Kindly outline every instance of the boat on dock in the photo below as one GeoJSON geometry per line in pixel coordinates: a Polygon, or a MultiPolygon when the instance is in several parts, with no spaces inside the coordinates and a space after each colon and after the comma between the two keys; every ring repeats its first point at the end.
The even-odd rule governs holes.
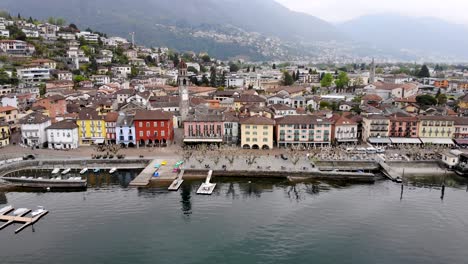
{"type": "Polygon", "coordinates": [[[71,170],[71,168],[69,168],[65,169],[63,172],[62,170],[62,175],[64,175],[68,174],[71,170]]]}
{"type": "Polygon", "coordinates": [[[115,168],[113,168],[108,172],[111,174],[115,173],[117,170],[117,168],[113,167],[115,168]]]}
{"type": "Polygon", "coordinates": [[[80,172],[81,175],[86,173],[88,170],[88,168],[83,168],[80,172]]]}
{"type": "Polygon", "coordinates": [[[60,171],[60,169],[58,168],[56,168],[52,170],[52,174],[58,174],[60,171]]]}
{"type": "Polygon", "coordinates": [[[49,212],[42,207],[43,206],[38,206],[38,209],[34,210],[31,214],[32,217],[28,217],[25,215],[30,214],[31,210],[26,208],[20,208],[15,210],[12,206],[8,206],[0,209],[0,221],[7,222],[0,226],[0,230],[1,230],[10,225],[14,223],[22,223],[22,226],[15,230],[15,233],[18,233],[23,230],[27,227],[33,224],[38,221],[49,212]],[[11,215],[7,214],[14,210],[14,211],[11,215]]]}
{"type": "Polygon", "coordinates": [[[46,211],[43,206],[38,206],[38,209],[35,210],[31,212],[32,217],[35,217],[45,212],[46,212],[46,211]]]}
{"type": "Polygon", "coordinates": [[[2,177],[2,179],[11,185],[16,187],[35,188],[68,189],[66,188],[75,189],[83,189],[87,187],[87,181],[82,179],[79,177],[71,177],[67,179],[63,179],[60,177],[55,178],[45,179],[41,177],[37,178],[15,177],[2,177]]]}
{"type": "Polygon", "coordinates": [[[0,215],[2,215],[7,214],[13,210],[15,209],[11,206],[6,206],[1,209],[0,210],[0,215]]]}

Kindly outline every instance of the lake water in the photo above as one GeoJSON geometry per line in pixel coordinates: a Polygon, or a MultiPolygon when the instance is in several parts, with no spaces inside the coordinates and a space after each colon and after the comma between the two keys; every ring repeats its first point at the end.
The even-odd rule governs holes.
{"type": "Polygon", "coordinates": [[[19,192],[0,193],[0,205],[9,204],[19,207],[35,208],[38,204],[44,206],[51,212],[33,227],[15,235],[14,231],[19,225],[8,227],[0,232],[0,263],[173,263],[408,263],[468,263],[468,203],[467,180],[458,177],[448,178],[444,199],[441,199],[440,178],[411,179],[405,187],[402,198],[400,185],[387,181],[380,181],[370,185],[353,185],[321,182],[291,185],[283,181],[275,181],[236,179],[213,179],[219,183],[213,196],[201,196],[194,194],[201,181],[185,182],[179,192],[169,192],[162,188],[139,189],[127,188],[128,183],[135,175],[131,172],[121,172],[113,176],[108,175],[94,176],[89,180],[92,185],[86,192],[54,193],[41,193],[19,192]]]}

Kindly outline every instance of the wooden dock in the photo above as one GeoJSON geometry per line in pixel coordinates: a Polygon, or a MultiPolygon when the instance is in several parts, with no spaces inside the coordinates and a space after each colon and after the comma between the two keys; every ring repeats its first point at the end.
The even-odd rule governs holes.
{"type": "Polygon", "coordinates": [[[171,182],[176,179],[177,175],[172,171],[175,164],[176,160],[159,159],[155,159],[150,162],[136,178],[131,182],[130,181],[130,186],[135,187],[145,187],[149,185],[152,179],[158,179],[171,182]],[[153,177],[156,170],[159,172],[160,177],[153,177]],[[163,161],[166,161],[167,164],[162,166],[163,161]],[[158,168],[155,168],[157,164],[162,165],[158,168]]]}
{"type": "Polygon", "coordinates": [[[168,188],[168,190],[173,191],[177,191],[180,187],[184,180],[183,181],[183,176],[185,171],[183,170],[181,170],[178,175],[177,180],[176,178],[168,188]]]}
{"type": "Polygon", "coordinates": [[[32,211],[30,209],[26,209],[24,212],[17,216],[12,215],[8,215],[10,212],[14,210],[13,206],[4,211],[0,214],[0,221],[7,222],[1,226],[0,225],[0,230],[1,230],[10,225],[14,223],[22,223],[23,225],[17,229],[16,228],[15,233],[19,233],[27,227],[34,224],[49,212],[46,210],[34,217],[24,217],[32,211]]]}
{"type": "Polygon", "coordinates": [[[216,186],[216,184],[214,183],[210,183],[213,171],[211,169],[208,173],[206,180],[201,185],[197,191],[197,194],[211,195],[214,190],[216,186]]]}

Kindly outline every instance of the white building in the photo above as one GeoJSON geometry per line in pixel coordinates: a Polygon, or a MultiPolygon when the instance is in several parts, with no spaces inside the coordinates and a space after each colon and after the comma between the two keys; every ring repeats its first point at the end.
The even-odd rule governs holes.
{"type": "Polygon", "coordinates": [[[10,36],[10,34],[8,30],[0,30],[0,37],[9,38],[10,36]]]}
{"type": "Polygon", "coordinates": [[[89,78],[94,82],[95,85],[104,85],[110,83],[110,77],[107,75],[93,75],[89,78]]]}
{"type": "Polygon", "coordinates": [[[75,34],[78,39],[82,37],[86,40],[86,41],[91,42],[97,43],[99,39],[99,35],[97,34],[92,33],[87,31],[83,31],[75,34]]]}
{"type": "Polygon", "coordinates": [[[236,88],[244,87],[245,82],[244,78],[237,76],[229,76],[225,78],[227,79],[226,80],[225,85],[227,87],[238,87],[236,88]]]}
{"type": "Polygon", "coordinates": [[[25,33],[26,37],[29,38],[39,38],[40,33],[39,32],[38,30],[32,29],[22,29],[23,33],[25,33]]]}
{"type": "Polygon", "coordinates": [[[18,69],[17,71],[18,77],[22,82],[26,83],[35,84],[39,84],[46,81],[50,79],[50,69],[46,68],[34,67],[35,68],[30,68],[18,69]]]}
{"type": "Polygon", "coordinates": [[[72,81],[73,79],[73,74],[71,72],[67,71],[59,71],[57,72],[58,78],[58,80],[63,80],[72,81]]]}
{"type": "Polygon", "coordinates": [[[124,77],[126,78],[129,73],[130,75],[131,71],[131,67],[127,65],[121,65],[119,66],[113,66],[112,69],[111,68],[113,74],[119,76],[124,77]]]}
{"type": "Polygon", "coordinates": [[[26,42],[18,40],[0,40],[0,51],[3,52],[14,55],[31,55],[35,52],[35,48],[33,45],[29,44],[26,42]]]}
{"type": "Polygon", "coordinates": [[[1,106],[5,107],[6,106],[11,106],[17,108],[18,108],[18,100],[16,95],[11,95],[9,96],[5,96],[1,98],[1,106]]]}
{"type": "Polygon", "coordinates": [[[135,131],[134,120],[133,122],[134,117],[121,114],[118,118],[116,126],[116,143],[119,144],[127,146],[132,145],[136,145],[136,135],[135,131]]]}
{"type": "Polygon", "coordinates": [[[46,128],[47,140],[49,149],[74,149],[78,148],[79,142],[78,143],[79,138],[78,133],[78,127],[74,120],[64,120],[53,124],[46,128]]]}
{"type": "Polygon", "coordinates": [[[21,130],[21,143],[29,147],[43,147],[47,141],[46,128],[50,126],[51,122],[50,118],[46,116],[41,113],[34,113],[25,117],[20,120],[21,130]]]}
{"type": "Polygon", "coordinates": [[[75,34],[74,34],[70,32],[59,32],[58,31],[57,36],[59,39],[68,40],[75,40],[76,38],[75,34]]]}

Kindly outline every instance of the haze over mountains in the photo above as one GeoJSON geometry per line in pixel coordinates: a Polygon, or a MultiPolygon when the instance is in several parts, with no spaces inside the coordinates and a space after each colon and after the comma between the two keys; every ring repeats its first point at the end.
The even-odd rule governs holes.
{"type": "Polygon", "coordinates": [[[137,39],[140,43],[151,46],[167,46],[183,51],[207,51],[214,56],[225,59],[240,56],[256,60],[271,59],[282,59],[317,54],[316,45],[319,41],[321,47],[328,42],[343,45],[347,43],[355,48],[357,43],[364,43],[358,45],[361,51],[363,47],[372,46],[376,49],[369,49],[369,56],[380,55],[371,53],[391,54],[392,56],[415,59],[423,54],[427,57],[434,55],[441,56],[451,56],[455,58],[468,58],[468,52],[462,48],[468,45],[468,31],[464,27],[433,19],[413,19],[397,16],[366,16],[338,25],[334,25],[313,16],[292,11],[272,0],[89,0],[2,0],[0,7],[14,14],[19,13],[27,17],[46,18],[52,16],[65,18],[83,28],[90,27],[96,30],[127,37],[129,32],[136,32],[137,39]]]}

